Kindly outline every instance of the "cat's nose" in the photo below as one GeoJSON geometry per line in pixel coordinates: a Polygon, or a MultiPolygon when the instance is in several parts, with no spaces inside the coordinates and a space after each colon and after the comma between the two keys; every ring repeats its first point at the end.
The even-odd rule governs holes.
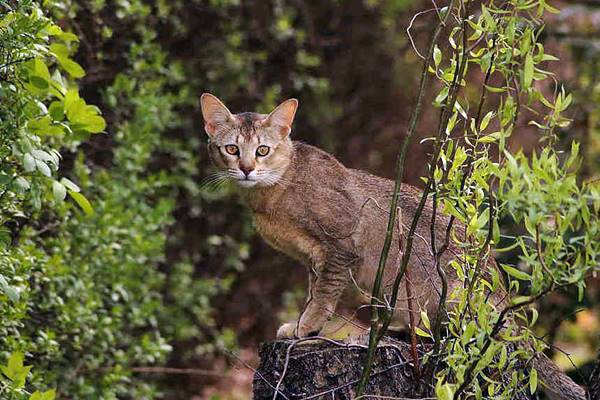
{"type": "Polygon", "coordinates": [[[246,177],[254,170],[254,168],[241,166],[238,168],[243,172],[246,177]]]}

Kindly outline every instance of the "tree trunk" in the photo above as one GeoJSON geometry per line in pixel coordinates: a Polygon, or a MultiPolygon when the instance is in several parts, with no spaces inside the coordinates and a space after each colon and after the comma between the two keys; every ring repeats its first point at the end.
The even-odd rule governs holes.
{"type": "MultiPolygon", "coordinates": [[[[342,400],[355,398],[355,390],[361,374],[366,351],[365,346],[335,343],[331,341],[315,340],[295,344],[291,341],[276,341],[262,344],[259,351],[261,362],[254,376],[253,389],[253,400],[298,399],[308,400],[315,399],[342,400]]],[[[377,350],[372,374],[365,392],[365,398],[388,397],[417,399],[419,381],[415,378],[409,343],[395,341],[394,344],[382,344],[377,350]]],[[[513,399],[526,400],[535,398],[523,394],[513,399]]]]}

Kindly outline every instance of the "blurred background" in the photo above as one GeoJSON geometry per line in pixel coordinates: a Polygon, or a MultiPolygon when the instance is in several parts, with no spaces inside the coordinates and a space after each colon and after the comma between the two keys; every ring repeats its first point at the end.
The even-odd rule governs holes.
{"type": "MultiPolygon", "coordinates": [[[[79,83],[82,97],[100,107],[107,122],[106,133],[64,150],[61,172],[79,183],[97,211],[92,220],[81,218],[68,208],[41,215],[30,229],[28,240],[39,267],[53,271],[48,278],[37,277],[20,322],[21,337],[8,340],[26,340],[34,355],[35,378],[47,385],[57,385],[64,398],[250,399],[252,371],[244,365],[257,366],[257,344],[273,339],[279,323],[295,317],[304,299],[306,273],[299,264],[269,248],[254,232],[250,215],[233,191],[202,184],[211,171],[197,98],[206,90],[223,99],[232,112],[251,111],[267,112],[285,98],[297,97],[300,104],[291,136],[331,152],[346,165],[389,178],[413,106],[421,64],[405,32],[414,13],[432,8],[431,0],[264,0],[68,0],[55,2],[52,10],[60,26],[80,36],[76,59],[88,73],[79,83]]],[[[561,145],[568,149],[572,140],[581,142],[584,155],[580,179],[592,179],[600,175],[600,4],[595,1],[551,1],[562,13],[547,16],[542,40],[547,52],[561,58],[550,66],[558,82],[575,95],[569,114],[574,123],[561,134],[561,145]]],[[[539,334],[571,355],[553,350],[553,355],[563,368],[572,370],[571,360],[584,371],[597,356],[600,327],[600,281],[591,278],[583,302],[578,303],[576,293],[560,292],[547,297],[540,305],[539,334]]],[[[431,135],[438,117],[430,96],[407,161],[406,182],[420,186],[430,145],[419,141],[431,135]]],[[[539,144],[534,130],[523,117],[510,145],[532,153],[539,144]]],[[[425,50],[435,13],[426,13],[415,20],[411,30],[416,48],[425,50]]],[[[503,231],[518,235],[517,228],[504,224],[503,231]]]]}

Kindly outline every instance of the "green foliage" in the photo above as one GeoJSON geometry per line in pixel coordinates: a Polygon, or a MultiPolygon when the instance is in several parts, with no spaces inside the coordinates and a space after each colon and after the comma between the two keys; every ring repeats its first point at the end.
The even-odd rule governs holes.
{"type": "MultiPolygon", "coordinates": [[[[10,220],[18,215],[25,200],[35,209],[40,209],[45,194],[52,188],[56,202],[64,200],[66,193],[78,193],[77,186],[66,180],[60,180],[56,177],[61,157],[57,147],[65,145],[73,145],[90,134],[102,132],[106,126],[104,120],[99,114],[99,110],[79,97],[78,88],[68,77],[77,78],[83,76],[83,69],[69,57],[77,42],[77,37],[64,31],[44,15],[36,3],[29,1],[17,2],[17,8],[0,13],[0,43],[2,50],[0,57],[0,95],[2,102],[0,129],[0,151],[2,162],[0,173],[2,225],[6,225],[10,220]]],[[[82,193],[74,196],[85,202],[82,193]]]]}
{"type": "MultiPolygon", "coordinates": [[[[62,157],[58,150],[62,146],[76,146],[80,139],[104,130],[105,124],[97,108],[80,99],[77,86],[67,77],[79,78],[83,72],[80,66],[70,58],[71,50],[76,45],[77,37],[64,31],[50,19],[44,16],[36,2],[22,0],[12,8],[4,3],[0,17],[0,154],[0,233],[1,237],[0,286],[1,321],[0,330],[1,356],[9,358],[2,370],[4,379],[0,380],[0,389],[7,398],[22,398],[28,393],[24,388],[31,366],[23,366],[25,351],[31,350],[23,336],[31,305],[29,290],[35,270],[44,259],[42,251],[25,243],[30,239],[24,231],[31,229],[23,226],[41,216],[50,206],[71,210],[70,206],[64,202],[67,192],[81,205],[91,209],[89,203],[76,184],[66,178],[58,178],[57,171],[62,157]]],[[[54,397],[53,390],[42,393],[36,392],[30,396],[35,399],[50,399],[54,397]]]]}
{"type": "Polygon", "coordinates": [[[533,393],[538,388],[537,373],[526,373],[522,368],[543,346],[532,333],[538,314],[531,304],[551,291],[573,285],[579,289],[581,300],[586,278],[600,263],[600,190],[597,184],[578,182],[579,145],[574,142],[569,152],[563,152],[555,145],[558,141],[557,130],[566,127],[570,121],[563,115],[573,98],[561,87],[555,87],[553,99],[549,99],[544,81],[553,75],[543,67],[557,58],[547,54],[538,39],[543,28],[538,21],[545,11],[556,12],[545,1],[515,0],[498,9],[493,2],[483,2],[479,13],[468,14],[460,7],[450,10],[462,24],[457,24],[448,36],[451,54],[446,55],[436,46],[429,70],[442,84],[434,104],[442,109],[440,135],[434,138],[440,157],[434,158],[428,183],[445,211],[467,227],[453,237],[463,251],[450,265],[462,283],[449,296],[449,301],[457,306],[448,309],[448,321],[433,328],[447,333],[441,341],[446,366],[437,373],[439,386],[435,389],[439,398],[511,398],[525,386],[533,393]],[[528,159],[521,150],[514,152],[508,144],[525,106],[533,117],[529,124],[538,128],[539,138],[544,147],[528,159]],[[507,305],[490,300],[501,296],[500,271],[482,272],[491,258],[490,247],[496,246],[499,252],[510,250],[519,251],[517,263],[500,265],[508,281],[507,305]],[[499,221],[507,219],[523,226],[524,233],[515,237],[502,237],[499,221]],[[480,88],[464,79],[472,68],[477,66],[484,80],[480,88]],[[517,351],[507,351],[510,342],[519,342],[517,351]]]}
{"type": "MultiPolygon", "coordinates": [[[[195,324],[212,327],[209,299],[228,287],[227,282],[216,284],[208,279],[196,279],[188,261],[165,266],[168,228],[173,222],[174,199],[184,187],[194,188],[190,176],[196,173],[194,148],[163,136],[166,131],[186,126],[173,112],[192,101],[177,63],[166,65],[166,54],[153,41],[142,3],[122,4],[118,9],[127,25],[136,27],[127,55],[126,64],[103,94],[105,106],[114,111],[108,128],[96,107],[87,104],[69,77],[80,78],[86,71],[69,56],[77,44],[77,36],[64,32],[32,2],[20,2],[18,8],[2,15],[3,70],[5,79],[0,82],[3,162],[2,222],[4,238],[0,256],[0,360],[6,359],[0,390],[9,398],[21,399],[35,389],[54,385],[62,396],[70,398],[151,398],[157,395],[154,384],[133,378],[130,368],[164,362],[172,347],[167,340],[202,336],[195,324]],[[107,129],[114,143],[109,169],[94,165],[78,147],[83,140],[107,129]],[[151,167],[158,151],[170,149],[177,168],[164,169],[151,167]],[[59,148],[72,162],[71,179],[55,177],[60,162],[59,148]],[[63,201],[68,194],[74,203],[63,201]]],[[[54,391],[31,393],[31,399],[52,399],[54,391]]],[[[65,18],[64,12],[48,1],[46,10],[65,18]]],[[[230,334],[224,334],[223,343],[231,345],[230,334]]],[[[220,332],[212,330],[217,341],[220,332]]]]}
{"type": "Polygon", "coordinates": [[[0,370],[2,373],[0,380],[2,384],[0,392],[5,392],[5,398],[10,399],[49,400],[54,400],[56,395],[56,390],[52,389],[42,392],[36,391],[30,395],[24,388],[26,379],[32,367],[31,365],[24,365],[24,354],[20,352],[14,352],[9,357],[6,365],[0,365],[0,370]]]}

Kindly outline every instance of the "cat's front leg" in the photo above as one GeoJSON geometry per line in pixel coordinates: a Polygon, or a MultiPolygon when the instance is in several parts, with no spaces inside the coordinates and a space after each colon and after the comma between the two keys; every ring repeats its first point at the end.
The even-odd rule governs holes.
{"type": "Polygon", "coordinates": [[[278,338],[303,338],[318,335],[324,325],[331,317],[335,311],[339,299],[343,291],[350,280],[350,270],[347,264],[342,266],[338,263],[326,263],[323,268],[317,268],[319,275],[310,281],[309,295],[305,309],[298,322],[294,322],[285,324],[280,327],[277,334],[278,338]]]}
{"type": "MultiPolygon", "coordinates": [[[[303,337],[298,335],[299,322],[297,319],[296,321],[290,322],[285,323],[278,328],[276,336],[279,339],[291,339],[301,337],[303,337]]],[[[313,290],[314,290],[317,277],[318,276],[316,267],[313,266],[308,269],[309,276],[308,283],[308,296],[305,305],[305,309],[311,301],[312,297],[313,290]]]]}

